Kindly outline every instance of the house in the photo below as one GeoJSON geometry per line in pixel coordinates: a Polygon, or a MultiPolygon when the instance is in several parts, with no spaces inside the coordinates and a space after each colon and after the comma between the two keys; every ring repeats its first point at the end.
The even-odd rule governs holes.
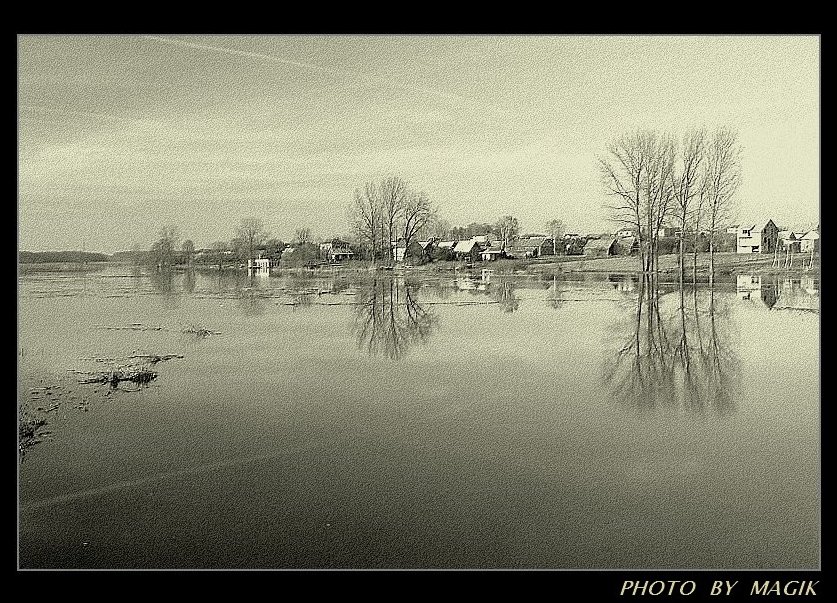
{"type": "Polygon", "coordinates": [[[477,235],[470,238],[475,241],[481,245],[486,246],[490,245],[493,239],[495,239],[495,235],[489,234],[485,234],[483,235],[477,235]]]}
{"type": "Polygon", "coordinates": [[[778,229],[771,219],[742,222],[738,227],[736,232],[737,244],[737,253],[773,253],[777,242],[778,233],[778,229]]]}
{"type": "Polygon", "coordinates": [[[779,250],[794,252],[799,252],[801,249],[801,241],[798,240],[794,232],[789,230],[784,230],[778,232],[779,240],[779,250]]]}
{"type": "Polygon", "coordinates": [[[633,236],[629,236],[627,237],[623,237],[618,239],[614,250],[614,254],[625,255],[630,255],[639,252],[639,241],[637,237],[633,236]]]}
{"type": "Polygon", "coordinates": [[[495,261],[505,256],[505,252],[503,250],[500,246],[491,246],[481,251],[481,259],[484,261],[495,261]]]}
{"type": "Polygon", "coordinates": [[[635,230],[633,229],[623,229],[618,231],[613,235],[618,238],[635,236],[635,230]]]}
{"type": "Polygon", "coordinates": [[[658,238],[662,238],[675,236],[677,229],[676,227],[664,226],[657,229],[656,233],[658,238]]]}
{"type": "Polygon", "coordinates": [[[457,259],[464,259],[474,261],[479,260],[482,252],[483,248],[478,242],[472,239],[461,241],[456,243],[452,250],[457,259]]]}
{"type": "Polygon", "coordinates": [[[456,244],[456,241],[439,241],[436,246],[442,249],[450,249],[452,250],[456,244]]]}
{"type": "Polygon", "coordinates": [[[351,251],[349,243],[338,239],[333,239],[332,241],[319,244],[320,252],[320,256],[330,263],[335,263],[351,259],[355,256],[353,251],[351,251]]]}
{"type": "Polygon", "coordinates": [[[422,264],[428,261],[430,262],[433,243],[433,239],[426,241],[412,241],[404,250],[403,257],[403,261],[408,262],[422,264]]]}
{"type": "Polygon", "coordinates": [[[816,229],[806,232],[801,238],[801,252],[818,252],[820,248],[819,239],[820,238],[819,231],[819,225],[816,229]]]}
{"type": "Polygon", "coordinates": [[[545,236],[534,236],[526,238],[520,238],[514,242],[508,252],[512,257],[519,258],[539,257],[542,255],[549,255],[553,254],[552,240],[545,236]]]}
{"type": "Polygon", "coordinates": [[[583,252],[585,256],[590,256],[594,257],[615,255],[617,247],[617,238],[589,239],[584,247],[583,252]]]}
{"type": "Polygon", "coordinates": [[[247,265],[248,271],[250,271],[254,274],[263,275],[269,275],[270,269],[270,260],[267,258],[262,258],[260,253],[258,259],[249,259],[247,265]]]}
{"type": "Polygon", "coordinates": [[[406,241],[402,237],[397,241],[391,242],[392,250],[393,257],[396,262],[403,262],[406,253],[407,247],[406,241]]]}

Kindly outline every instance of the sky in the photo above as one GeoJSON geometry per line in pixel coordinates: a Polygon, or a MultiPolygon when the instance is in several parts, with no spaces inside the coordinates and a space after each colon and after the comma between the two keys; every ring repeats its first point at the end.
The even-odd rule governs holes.
{"type": "Polygon", "coordinates": [[[814,227],[819,221],[820,40],[813,36],[348,36],[23,35],[18,37],[18,249],[31,251],[74,249],[109,253],[151,245],[163,225],[173,224],[199,248],[231,237],[243,217],[258,216],[273,235],[288,242],[301,226],[323,239],[350,233],[347,211],[355,189],[388,175],[398,175],[426,194],[453,225],[494,221],[506,214],[517,216],[524,232],[543,231],[546,220],[560,218],[572,233],[612,231],[596,160],[616,137],[644,127],[679,135],[692,128],[728,126],[737,130],[743,150],[742,183],[736,197],[737,218],[770,218],[784,227],[814,227]]]}

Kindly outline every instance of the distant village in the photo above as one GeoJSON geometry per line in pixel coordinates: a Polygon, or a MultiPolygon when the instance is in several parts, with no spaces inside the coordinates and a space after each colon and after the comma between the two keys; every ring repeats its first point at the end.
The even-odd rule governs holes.
{"type": "MultiPolygon", "coordinates": [[[[639,247],[639,238],[633,229],[621,229],[613,233],[583,234],[567,232],[554,236],[544,233],[529,233],[505,239],[496,233],[488,232],[466,238],[446,240],[436,237],[408,242],[403,237],[391,242],[391,259],[400,265],[413,266],[442,261],[463,261],[468,264],[494,262],[506,259],[528,259],[556,255],[601,257],[637,254],[639,247]]],[[[806,232],[779,228],[772,219],[741,222],[728,226],[716,240],[715,249],[719,252],[735,252],[739,254],[791,254],[819,252],[819,226],[806,232]]],[[[310,267],[325,264],[339,264],[358,259],[370,259],[368,250],[350,241],[335,238],[324,242],[291,243],[280,249],[261,246],[256,249],[253,258],[248,259],[247,267],[256,272],[265,272],[282,265],[304,265],[310,267]]],[[[663,227],[657,232],[661,253],[675,253],[680,241],[680,231],[672,227],[663,227]]],[[[199,249],[194,252],[194,262],[199,263],[213,263],[221,255],[229,261],[235,261],[236,253],[231,249],[199,249]]],[[[696,239],[699,252],[708,251],[708,233],[687,233],[686,239],[691,253],[696,239]]]]}

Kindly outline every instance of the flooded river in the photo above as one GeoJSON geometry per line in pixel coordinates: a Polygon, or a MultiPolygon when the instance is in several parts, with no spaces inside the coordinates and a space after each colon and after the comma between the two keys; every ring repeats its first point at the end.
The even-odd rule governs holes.
{"type": "Polygon", "coordinates": [[[591,275],[568,279],[490,274],[402,275],[235,276],[193,272],[162,276],[125,265],[87,272],[37,272],[18,277],[18,392],[26,416],[44,421],[19,463],[19,564],[30,568],[818,568],[820,546],[819,279],[740,276],[713,289],[638,281],[635,277],[591,275]],[[79,383],[96,375],[108,376],[131,363],[155,373],[150,382],[79,383]]]}

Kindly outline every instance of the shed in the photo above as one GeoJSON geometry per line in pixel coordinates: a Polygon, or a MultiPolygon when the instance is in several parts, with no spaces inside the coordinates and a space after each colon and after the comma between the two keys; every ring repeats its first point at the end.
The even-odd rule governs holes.
{"type": "Polygon", "coordinates": [[[583,252],[585,256],[607,256],[616,254],[616,250],[617,238],[603,238],[601,239],[596,239],[588,240],[584,247],[583,252]]]}

